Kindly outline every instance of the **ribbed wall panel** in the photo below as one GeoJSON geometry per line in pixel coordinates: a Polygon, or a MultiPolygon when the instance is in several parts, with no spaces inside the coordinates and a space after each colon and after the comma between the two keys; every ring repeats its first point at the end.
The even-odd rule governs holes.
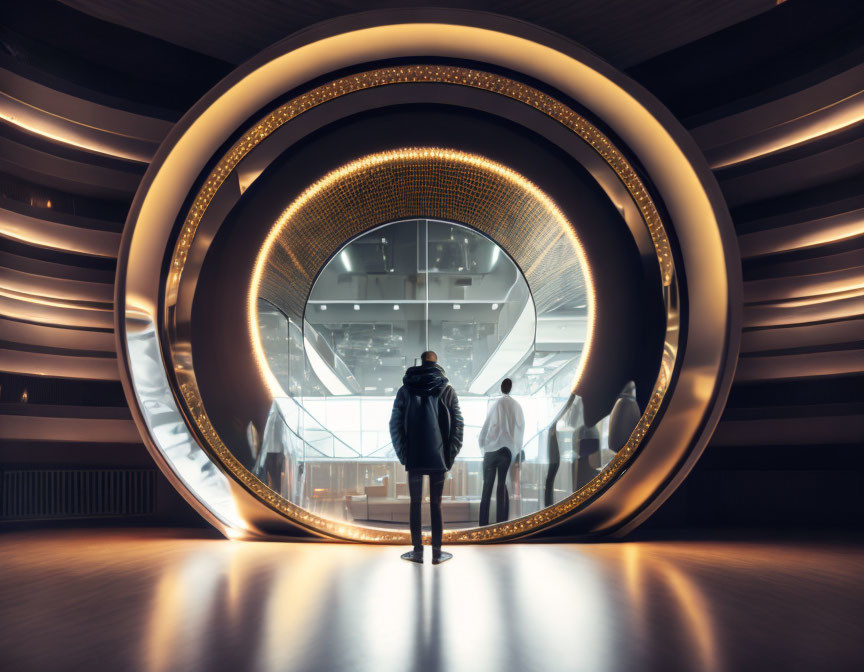
{"type": "MultiPolygon", "coordinates": [[[[703,459],[678,498],[678,502],[699,502],[703,509],[711,508],[701,493],[709,485],[715,510],[704,515],[718,522],[760,520],[786,524],[819,521],[820,525],[855,519],[862,511],[860,495],[847,490],[860,480],[864,434],[864,389],[861,376],[864,366],[864,181],[850,192],[864,166],[864,149],[860,129],[864,114],[864,65],[856,65],[807,88],[692,130],[705,152],[735,213],[739,213],[739,247],[744,263],[744,324],[740,358],[731,397],[737,406],[726,411],[703,459]],[[777,513],[768,517],[747,503],[771,498],[777,513]],[[845,502],[843,512],[830,507],[834,501],[845,502]],[[807,492],[790,486],[804,483],[807,492]]],[[[683,510],[679,514],[685,521],[700,518],[683,510]]]]}
{"type": "Polygon", "coordinates": [[[26,345],[55,348],[62,343],[64,348],[76,350],[83,350],[106,353],[113,353],[115,349],[115,344],[113,331],[98,331],[65,327],[54,327],[46,325],[11,320],[0,317],[0,340],[26,345]]]}
{"type": "Polygon", "coordinates": [[[822,376],[832,376],[857,373],[864,370],[864,349],[850,349],[821,352],[811,352],[800,354],[782,354],[778,355],[741,357],[734,381],[739,382],[810,378],[822,376]]]}
{"type": "MultiPolygon", "coordinates": [[[[717,171],[725,197],[732,208],[771,198],[776,198],[844,179],[860,172],[864,167],[864,138],[854,137],[849,142],[825,148],[814,148],[813,153],[805,154],[801,150],[806,150],[810,143],[799,145],[793,150],[785,150],[777,155],[756,158],[744,165],[717,171]]],[[[860,136],[861,122],[856,129],[860,136]]],[[[810,142],[816,145],[818,138],[810,142]]]]}
{"type": "Polygon", "coordinates": [[[110,469],[18,470],[0,471],[0,520],[7,521],[86,517],[146,515],[154,513],[156,502],[156,473],[155,469],[110,469]]]}
{"type": "Polygon", "coordinates": [[[0,348],[0,371],[12,373],[84,380],[120,380],[116,357],[106,357],[59,354],[52,352],[37,352],[0,348]]]}
{"type": "MultiPolygon", "coordinates": [[[[172,127],[172,123],[164,120],[105,105],[49,87],[43,84],[26,78],[5,68],[0,68],[0,89],[10,98],[21,102],[36,110],[72,123],[98,131],[107,136],[116,136],[116,138],[132,138],[149,143],[155,149],[172,127]]],[[[63,141],[64,135],[41,126],[32,130],[63,141]]],[[[71,138],[65,138],[69,144],[74,144],[71,138]]]]}
{"type": "Polygon", "coordinates": [[[114,330],[113,309],[82,306],[59,300],[38,299],[9,293],[5,293],[0,290],[0,316],[18,320],[37,323],[52,326],[78,328],[103,329],[114,330]]]}
{"type": "MultiPolygon", "coordinates": [[[[2,414],[0,418],[0,440],[17,441],[43,441],[81,443],[136,444],[142,440],[132,419],[81,417],[51,417],[24,415],[2,414]]],[[[74,463],[75,459],[73,454],[69,461],[74,463]]]]}
{"type": "MultiPolygon", "coordinates": [[[[121,234],[117,232],[103,230],[86,226],[89,222],[83,218],[76,218],[70,215],[65,217],[65,222],[46,218],[48,213],[31,208],[32,215],[13,210],[10,204],[5,207],[0,207],[0,235],[32,245],[73,253],[108,258],[116,258],[119,247],[121,234]],[[77,226],[70,222],[80,221],[77,226]],[[38,212],[42,217],[36,216],[38,212]]],[[[20,206],[19,210],[26,209],[20,206]]]]}
{"type": "Polygon", "coordinates": [[[864,315],[864,298],[860,297],[846,298],[826,301],[805,305],[794,305],[779,303],[754,306],[745,306],[743,323],[745,328],[756,327],[797,325],[823,321],[851,319],[864,315]]]}
{"type": "Polygon", "coordinates": [[[743,259],[795,251],[843,241],[858,236],[864,236],[864,209],[856,209],[847,212],[747,234],[739,235],[739,247],[743,259]]]}
{"type": "Polygon", "coordinates": [[[103,304],[106,308],[110,308],[113,301],[113,285],[109,284],[59,278],[34,274],[12,269],[0,267],[0,290],[5,290],[27,295],[37,299],[63,299],[78,302],[85,302],[103,304]]]}
{"type": "Polygon", "coordinates": [[[861,83],[864,79],[864,66],[860,65],[849,69],[813,86],[769,102],[720,119],[691,130],[693,136],[703,149],[712,168],[719,169],[790,148],[864,120],[864,95],[861,90],[861,83]]]}
{"type": "Polygon", "coordinates": [[[837,344],[856,342],[864,339],[864,318],[855,318],[847,320],[835,321],[824,323],[744,330],[742,337],[741,354],[799,348],[811,348],[815,346],[833,347],[837,344]]]}
{"type": "Polygon", "coordinates": [[[124,170],[86,162],[51,153],[22,143],[0,135],[0,170],[7,173],[21,176],[33,182],[68,192],[90,196],[113,199],[129,198],[134,194],[143,172],[142,170],[124,170]]]}
{"type": "MultiPolygon", "coordinates": [[[[864,418],[860,415],[828,416],[818,417],[787,417],[750,420],[726,420],[721,423],[712,440],[712,444],[717,447],[747,446],[752,447],[754,453],[759,451],[760,447],[793,445],[816,446],[827,444],[859,444],[864,428],[864,418]]],[[[826,468],[830,466],[831,455],[820,456],[826,468]]],[[[777,468],[782,468],[783,464],[778,464],[777,468]]]]}
{"type": "MultiPolygon", "coordinates": [[[[744,303],[769,302],[805,298],[829,298],[833,295],[864,290],[864,263],[860,266],[801,276],[789,276],[744,282],[744,303]]],[[[864,262],[864,253],[861,260],[864,262]]]]}

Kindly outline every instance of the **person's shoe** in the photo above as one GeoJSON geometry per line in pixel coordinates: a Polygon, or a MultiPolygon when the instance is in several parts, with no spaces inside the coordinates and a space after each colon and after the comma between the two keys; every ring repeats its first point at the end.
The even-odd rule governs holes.
{"type": "Polygon", "coordinates": [[[452,558],[454,556],[450,553],[439,550],[433,550],[432,563],[434,565],[440,564],[452,558]]]}
{"type": "Polygon", "coordinates": [[[423,564],[423,550],[412,550],[401,555],[401,559],[408,561],[423,564]]]}

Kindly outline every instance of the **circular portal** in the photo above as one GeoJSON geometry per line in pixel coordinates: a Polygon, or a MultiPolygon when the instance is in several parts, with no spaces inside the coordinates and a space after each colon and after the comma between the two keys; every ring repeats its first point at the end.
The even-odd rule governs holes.
{"type": "Polygon", "coordinates": [[[438,349],[475,426],[503,376],[516,380],[515,397],[534,412],[525,439],[521,474],[509,477],[516,510],[489,526],[477,527],[478,454],[470,436],[450,484],[451,509],[444,542],[512,540],[564,522],[570,535],[617,534],[643,521],[683,479],[712,433],[730,385],[738,346],[739,264],[723,199],[703,159],[670,114],[623,75],[577,46],[521,23],[476,13],[423,11],[351,16],[285,40],[223,80],[178,124],[149,168],[130,212],[118,263],[116,329],[124,388],[146,446],[174,485],[211,522],[232,538],[274,538],[304,535],[384,543],[406,543],[409,535],[399,520],[403,482],[388,452],[381,414],[402,370],[425,348],[438,349]],[[390,245],[405,245],[413,230],[413,253],[397,254],[390,245]],[[406,64],[373,68],[396,57],[406,64]],[[512,278],[508,296],[497,283],[512,278]]]}
{"type": "MultiPolygon", "coordinates": [[[[418,147],[367,155],[331,171],[299,194],[280,215],[255,256],[247,302],[249,338],[264,395],[251,389],[245,413],[236,401],[224,405],[224,374],[214,391],[204,348],[192,338],[192,365],[175,372],[199,430],[222,465],[278,511],[315,529],[350,537],[383,541],[405,540],[408,506],[406,477],[386,441],[388,412],[401,376],[380,361],[370,377],[346,362],[365,337],[330,316],[371,310],[349,288],[382,296],[391,319],[376,326],[404,344],[391,363],[404,371],[418,354],[437,345],[466,404],[465,451],[449,474],[445,540],[488,540],[516,535],[582,506],[614,479],[640,447],[666,391],[679,340],[674,318],[677,282],[663,229],[655,224],[647,264],[654,267],[655,286],[638,286],[635,280],[611,283],[609,268],[602,272],[601,291],[611,305],[601,313],[609,336],[603,348],[593,351],[596,308],[595,284],[576,227],[549,196],[520,173],[482,156],[445,148],[418,147]],[[527,422],[510,456],[512,468],[498,477],[514,491],[512,508],[506,486],[496,494],[497,519],[489,526],[489,476],[479,449],[487,412],[502,379],[517,378],[515,398],[527,422]],[[624,314],[650,302],[655,293],[663,312],[651,338],[643,328],[628,328],[624,314]],[[493,296],[495,320],[484,323],[484,303],[464,300],[475,279],[493,296]],[[370,244],[378,253],[377,266],[354,269],[370,244]],[[631,357],[638,343],[652,343],[647,360],[631,357]],[[424,212],[426,217],[377,226],[376,222],[424,212]],[[509,286],[494,288],[495,269],[511,279],[509,286]],[[239,437],[228,419],[248,429],[239,437]],[[592,375],[582,378],[589,360],[592,375]],[[461,225],[431,218],[445,217],[461,225]]],[[[220,291],[209,288],[219,299],[218,322],[204,332],[216,366],[220,363],[217,330],[226,306],[220,291]]],[[[626,277],[627,245],[620,242],[609,261],[615,278],[626,277]]],[[[180,286],[187,242],[183,236],[173,254],[179,277],[167,287],[180,286]]],[[[176,336],[168,341],[177,362],[188,355],[176,336]]],[[[232,277],[223,262],[209,284],[220,285],[215,276],[232,277]]],[[[375,339],[367,337],[370,359],[376,361],[375,339]]],[[[613,216],[609,224],[626,231],[625,222],[613,216]]],[[[239,249],[223,242],[234,259],[239,249]]],[[[647,217],[641,230],[651,233],[647,217]]]]}
{"type": "MultiPolygon", "coordinates": [[[[519,402],[525,418],[519,450],[508,474],[508,518],[519,518],[544,509],[549,465],[549,428],[571,399],[588,333],[588,299],[585,276],[577,262],[555,276],[555,301],[545,301],[538,312],[529,284],[517,264],[499,245],[470,227],[440,220],[414,219],[384,225],[357,237],[332,256],[314,282],[301,320],[294,320],[267,299],[258,299],[257,321],[270,379],[278,386],[253,471],[270,488],[294,504],[328,518],[366,526],[403,528],[408,519],[407,479],[393,449],[388,424],[395,394],[405,373],[422,351],[435,351],[459,397],[464,424],[463,447],[449,475],[443,508],[445,525],[452,530],[477,526],[483,501],[483,452],[479,438],[490,406],[500,395],[500,382],[506,378],[514,380],[511,397],[519,402]]],[[[581,472],[577,445],[572,441],[581,429],[561,423],[563,463],[550,495],[553,502],[565,499],[615,456],[608,446],[608,417],[596,427],[604,449],[587,456],[581,472]]]]}

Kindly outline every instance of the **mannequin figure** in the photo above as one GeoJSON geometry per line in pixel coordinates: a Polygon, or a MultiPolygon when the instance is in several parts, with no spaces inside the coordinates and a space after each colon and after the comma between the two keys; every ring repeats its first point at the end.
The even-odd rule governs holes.
{"type": "Polygon", "coordinates": [[[628,381],[618,396],[610,416],[609,425],[609,449],[617,453],[626,443],[639,421],[641,414],[636,398],[636,387],[634,381],[628,381]]]}
{"type": "Polygon", "coordinates": [[[597,425],[587,426],[583,424],[574,433],[574,448],[578,445],[578,452],[574,464],[574,490],[579,489],[590,481],[596,473],[596,465],[600,450],[600,433],[597,425]]]}
{"type": "Polygon", "coordinates": [[[545,486],[544,501],[544,506],[551,506],[554,502],[554,483],[560,464],[560,451],[557,433],[557,423],[570,411],[571,415],[568,416],[568,421],[572,417],[577,417],[571,414],[577,413],[580,418],[582,413],[581,409],[582,405],[582,400],[573,393],[569,398],[561,410],[554,418],[549,427],[548,434],[547,451],[549,464],[545,486]],[[578,410],[573,410],[574,405],[578,406],[578,410]]]}

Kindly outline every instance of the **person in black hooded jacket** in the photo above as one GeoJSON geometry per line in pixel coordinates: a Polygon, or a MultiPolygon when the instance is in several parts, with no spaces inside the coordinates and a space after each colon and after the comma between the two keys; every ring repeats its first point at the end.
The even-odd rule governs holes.
{"type": "Polygon", "coordinates": [[[421,529],[421,506],[423,475],[428,475],[430,484],[430,512],[432,532],[433,564],[438,564],[451,558],[452,554],[441,551],[443,524],[441,500],[445,478],[461,448],[464,424],[455,390],[450,385],[443,368],[437,364],[437,354],[428,350],[421,355],[421,365],[409,368],[403,378],[403,386],[397,391],[390,422],[390,431],[393,448],[400,462],[407,469],[410,498],[410,527],[413,550],[400,556],[406,560],[423,563],[423,551],[421,529]]]}

